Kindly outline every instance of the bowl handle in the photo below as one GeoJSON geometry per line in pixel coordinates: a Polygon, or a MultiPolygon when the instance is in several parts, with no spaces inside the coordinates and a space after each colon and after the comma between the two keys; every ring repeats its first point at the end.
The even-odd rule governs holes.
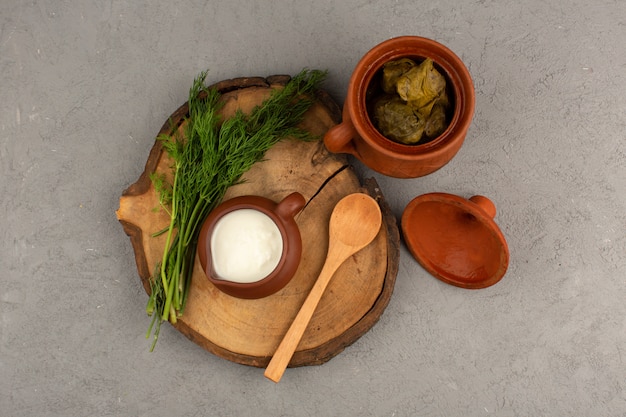
{"type": "Polygon", "coordinates": [[[350,119],[344,119],[344,121],[328,130],[324,136],[324,144],[329,151],[333,153],[345,153],[357,156],[354,140],[357,135],[354,125],[350,119]]]}
{"type": "Polygon", "coordinates": [[[276,213],[281,219],[286,220],[290,220],[305,206],[306,202],[305,198],[301,194],[297,192],[293,192],[287,196],[281,201],[277,205],[276,209],[276,213]]]}

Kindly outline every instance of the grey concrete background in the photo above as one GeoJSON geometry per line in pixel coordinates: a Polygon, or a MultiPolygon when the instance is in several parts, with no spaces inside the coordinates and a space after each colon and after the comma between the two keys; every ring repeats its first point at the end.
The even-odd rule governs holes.
{"type": "Polygon", "coordinates": [[[156,0],[152,1],[2,0],[0,12],[0,415],[10,416],[626,416],[626,27],[626,1],[530,0],[450,0],[242,1],[156,0]],[[155,353],[148,353],[146,298],[137,276],[131,246],[115,216],[121,191],[138,178],[161,123],[184,101],[194,76],[208,68],[210,82],[238,76],[294,74],[304,67],[330,70],[325,88],[342,104],[352,69],[363,54],[382,40],[405,34],[427,36],[447,45],[464,60],[474,79],[477,95],[476,114],[466,142],[457,157],[442,170],[419,180],[394,180],[375,175],[355,162],[362,175],[376,177],[397,216],[414,196],[429,192],[449,192],[467,197],[479,193],[492,197],[499,210],[496,218],[510,245],[512,263],[499,284],[477,292],[455,288],[428,276],[403,247],[394,295],[383,317],[371,331],[325,365],[290,369],[278,385],[264,379],[262,370],[235,364],[209,354],[166,324],[155,353]]]}

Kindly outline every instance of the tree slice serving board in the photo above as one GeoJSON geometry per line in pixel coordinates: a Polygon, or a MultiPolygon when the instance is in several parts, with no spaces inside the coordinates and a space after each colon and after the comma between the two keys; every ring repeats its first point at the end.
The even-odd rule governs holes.
{"type": "MultiPolygon", "coordinates": [[[[295,275],[288,285],[276,294],[257,300],[238,299],[224,294],[209,282],[201,268],[197,256],[185,311],[174,326],[191,340],[219,357],[245,365],[265,367],[309,292],[324,264],[328,246],[328,224],[333,207],[342,197],[355,192],[366,192],[378,201],[383,214],[383,226],[375,240],[367,247],[350,258],[340,267],[328,286],[290,363],[290,367],[320,364],[329,360],[368,331],[378,320],[390,300],[398,268],[400,238],[396,220],[375,181],[369,178],[362,185],[344,156],[328,153],[321,140],[304,142],[286,138],[267,152],[264,160],[255,164],[243,177],[244,181],[228,189],[225,199],[248,194],[259,195],[278,201],[294,191],[300,192],[308,203],[296,217],[302,238],[303,249],[301,262],[295,275]]],[[[144,171],[137,181],[123,192],[116,214],[133,246],[138,272],[146,292],[150,292],[149,280],[164,248],[165,236],[153,237],[153,233],[169,225],[168,215],[158,208],[158,197],[149,177],[152,172],[163,173],[171,179],[171,162],[157,140],[149,155],[144,171]]],[[[266,78],[240,78],[223,81],[214,85],[224,96],[223,117],[229,117],[237,108],[247,112],[267,98],[274,88],[279,88],[289,81],[289,76],[275,76],[266,78]]],[[[327,93],[320,92],[317,101],[304,117],[303,128],[320,137],[340,120],[340,109],[327,93]]],[[[171,134],[183,125],[188,109],[186,102],[166,122],[159,133],[171,134]]]]}

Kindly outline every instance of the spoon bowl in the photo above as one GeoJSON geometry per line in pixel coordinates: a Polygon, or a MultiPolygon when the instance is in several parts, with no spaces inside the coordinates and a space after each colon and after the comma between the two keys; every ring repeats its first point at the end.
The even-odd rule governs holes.
{"type": "Polygon", "coordinates": [[[323,294],[334,273],[345,260],[372,242],[379,232],[382,221],[382,215],[378,203],[371,197],[362,193],[355,193],[345,197],[337,203],[331,215],[329,226],[329,247],[325,263],[318,278],[297,315],[283,339],[279,345],[264,374],[267,378],[275,382],[279,381],[292,357],[323,294]]]}
{"type": "MultiPolygon", "coordinates": [[[[361,193],[355,193],[343,198],[335,207],[331,216],[329,227],[329,246],[340,242],[349,247],[359,250],[371,242],[379,231],[382,217],[379,206],[373,198],[361,193]]],[[[332,252],[329,247],[329,254],[332,252]]]]}

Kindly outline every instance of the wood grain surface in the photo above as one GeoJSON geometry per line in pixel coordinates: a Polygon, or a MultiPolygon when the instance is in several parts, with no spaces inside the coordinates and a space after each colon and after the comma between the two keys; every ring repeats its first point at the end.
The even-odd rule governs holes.
{"type": "MultiPolygon", "coordinates": [[[[308,203],[295,218],[302,235],[303,252],[299,268],[290,283],[276,294],[257,300],[238,299],[222,293],[207,280],[197,260],[194,270],[187,306],[175,327],[193,341],[214,354],[231,361],[252,366],[265,367],[303,302],[322,268],[328,247],[328,222],[334,205],[346,195],[356,192],[364,192],[377,199],[383,214],[383,227],[373,242],[361,251],[351,257],[339,268],[318,306],[289,366],[315,365],[326,362],[360,337],[376,323],[389,302],[397,274],[399,251],[399,236],[396,220],[385,202],[382,192],[372,178],[361,183],[344,156],[328,153],[321,140],[303,142],[286,138],[268,151],[264,160],[256,164],[243,176],[244,182],[228,189],[225,199],[248,194],[259,195],[278,201],[294,191],[301,193],[308,203]]],[[[152,238],[152,234],[168,225],[168,216],[158,208],[158,199],[148,175],[155,171],[170,174],[170,160],[156,141],[140,178],[123,192],[117,215],[133,246],[138,272],[146,292],[150,291],[149,280],[163,250],[164,236],[152,238]]],[[[222,115],[229,117],[237,108],[247,112],[267,98],[274,88],[279,88],[289,80],[289,76],[274,76],[267,78],[241,78],[223,81],[214,85],[222,92],[225,104],[222,115]]],[[[326,93],[320,92],[316,103],[306,114],[303,127],[320,137],[340,120],[340,109],[326,93]]],[[[173,129],[180,129],[188,110],[185,103],[165,123],[159,133],[171,133],[173,129]]]]}

